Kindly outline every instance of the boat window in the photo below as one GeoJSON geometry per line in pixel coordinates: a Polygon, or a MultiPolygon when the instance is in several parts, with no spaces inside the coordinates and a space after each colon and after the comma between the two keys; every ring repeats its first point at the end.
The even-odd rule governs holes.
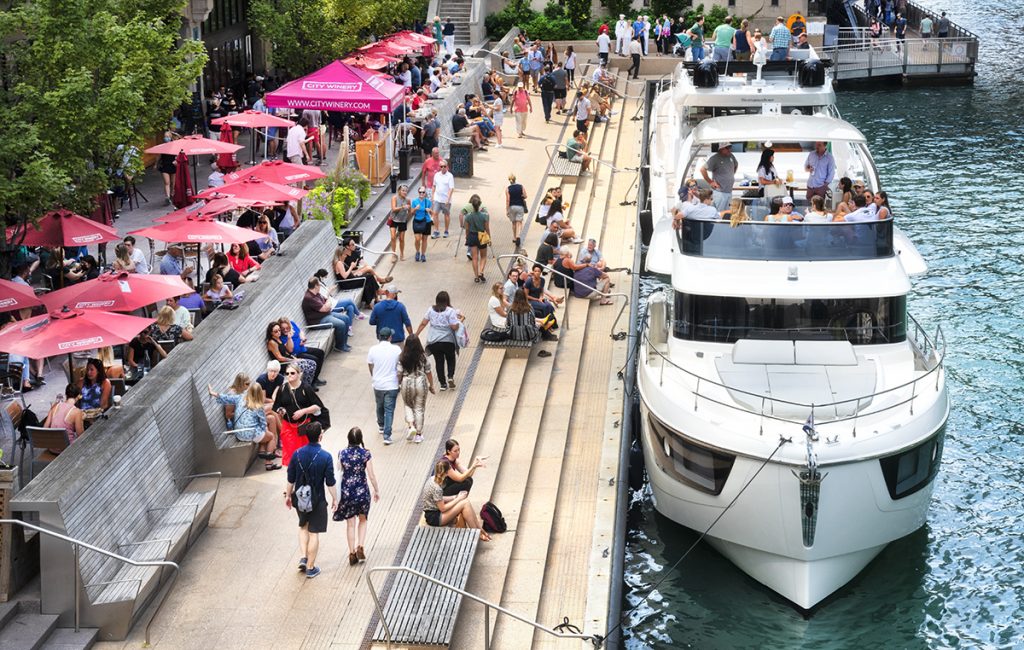
{"type": "Polygon", "coordinates": [[[940,466],[944,439],[944,429],[928,440],[910,449],[880,460],[881,467],[890,496],[894,501],[906,497],[924,488],[934,479],[940,466]]]}
{"type": "Polygon", "coordinates": [[[653,436],[652,447],[658,460],[658,465],[675,478],[701,491],[714,495],[720,494],[725,485],[735,460],[735,456],[716,451],[698,444],[678,434],[656,418],[648,415],[649,429],[653,436]]]}
{"type": "Polygon", "coordinates": [[[893,219],[859,223],[829,223],[813,224],[748,221],[731,228],[728,223],[685,219],[677,235],[680,242],[680,249],[684,255],[727,259],[805,261],[875,259],[893,256],[893,219]]]}
{"type": "Polygon", "coordinates": [[[856,345],[894,343],[906,341],[906,296],[851,299],[782,299],[709,296],[676,292],[673,328],[674,336],[681,339],[712,342],[729,343],[748,338],[786,340],[845,340],[856,345]]]}

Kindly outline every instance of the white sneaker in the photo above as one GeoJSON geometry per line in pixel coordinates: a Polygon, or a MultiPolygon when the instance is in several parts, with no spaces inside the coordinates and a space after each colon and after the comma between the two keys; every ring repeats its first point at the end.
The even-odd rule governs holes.
{"type": "Polygon", "coordinates": [[[414,443],[419,444],[423,442],[423,438],[422,435],[416,435],[414,439],[414,443]]]}
{"type": "Polygon", "coordinates": [[[383,443],[385,446],[389,446],[393,444],[393,439],[389,437],[384,439],[383,443]]]}
{"type": "Polygon", "coordinates": [[[407,436],[406,440],[411,441],[414,437],[418,437],[416,429],[414,427],[410,427],[407,436]]]}

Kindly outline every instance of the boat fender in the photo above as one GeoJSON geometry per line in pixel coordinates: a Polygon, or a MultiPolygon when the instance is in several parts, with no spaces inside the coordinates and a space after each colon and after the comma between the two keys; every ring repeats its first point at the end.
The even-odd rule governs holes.
{"type": "Polygon", "coordinates": [[[630,489],[635,492],[639,491],[643,488],[644,482],[645,462],[641,446],[638,440],[634,440],[630,449],[629,482],[630,489]]]}
{"type": "Polygon", "coordinates": [[[708,60],[704,60],[694,69],[693,76],[693,82],[695,87],[702,88],[713,88],[717,87],[719,80],[719,74],[717,65],[714,61],[708,60]]]}
{"type": "Polygon", "coordinates": [[[649,246],[650,244],[653,233],[653,214],[651,210],[642,210],[639,215],[639,220],[640,224],[642,241],[645,246],[649,246]]]}
{"type": "Polygon", "coordinates": [[[822,61],[818,59],[807,59],[799,62],[798,75],[800,87],[820,87],[825,85],[825,67],[822,61]]]}

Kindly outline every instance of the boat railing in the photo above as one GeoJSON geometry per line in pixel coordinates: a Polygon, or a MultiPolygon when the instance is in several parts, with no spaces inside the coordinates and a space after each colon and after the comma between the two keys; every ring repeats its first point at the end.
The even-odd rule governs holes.
{"type": "Polygon", "coordinates": [[[894,255],[894,226],[892,218],[879,221],[857,222],[827,222],[823,223],[744,221],[734,227],[726,220],[705,220],[683,219],[680,228],[676,230],[680,250],[684,255],[710,258],[756,260],[798,261],[862,260],[886,258],[894,255]]]}
{"type": "Polygon", "coordinates": [[[923,328],[908,314],[914,326],[914,338],[920,337],[920,343],[912,343],[917,350],[925,348],[934,352],[934,364],[920,376],[910,381],[866,395],[825,403],[806,403],[772,397],[738,388],[700,375],[680,366],[667,357],[649,337],[647,328],[643,330],[642,338],[649,352],[660,358],[661,366],[659,385],[663,384],[665,367],[669,366],[696,381],[695,387],[689,391],[694,397],[694,411],[698,410],[700,399],[709,402],[738,411],[754,414],[766,419],[795,424],[802,424],[804,420],[796,420],[766,412],[766,407],[776,404],[808,410],[819,424],[835,424],[850,421],[854,422],[853,433],[856,434],[857,419],[871,416],[909,404],[911,415],[914,401],[923,394],[930,384],[930,380],[934,378],[933,392],[938,392],[941,386],[941,374],[944,367],[945,339],[940,326],[936,331],[936,340],[931,340],[923,328]],[[702,386],[722,389],[730,393],[743,395],[760,404],[760,411],[744,407],[733,402],[724,401],[701,391],[702,386]],[[910,390],[910,396],[868,412],[861,412],[861,404],[871,404],[877,397],[910,390]],[[822,409],[834,408],[849,405],[855,406],[852,415],[829,417],[819,417],[822,409]]]}
{"type": "MultiPolygon", "coordinates": [[[[520,259],[532,265],[541,265],[546,271],[566,279],[564,293],[565,298],[569,296],[574,278],[553,268],[549,265],[543,265],[538,261],[517,253],[511,253],[496,256],[495,261],[503,277],[507,276],[508,270],[502,268],[502,260],[520,259]]],[[[610,329],[610,336],[617,339],[623,337],[622,333],[616,334],[615,329],[629,303],[629,295],[619,292],[600,292],[595,287],[594,291],[606,299],[622,299],[622,304],[616,317],[610,329]]],[[[563,320],[563,326],[568,329],[568,322],[563,320]]]]}

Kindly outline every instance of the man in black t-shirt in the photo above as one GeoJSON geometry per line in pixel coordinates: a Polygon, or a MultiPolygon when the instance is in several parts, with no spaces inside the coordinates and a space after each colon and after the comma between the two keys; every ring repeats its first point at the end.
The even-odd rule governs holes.
{"type": "Polygon", "coordinates": [[[541,92],[541,96],[544,115],[546,123],[550,121],[552,107],[555,97],[555,81],[551,74],[551,70],[549,66],[540,78],[538,82],[541,92]]]}

